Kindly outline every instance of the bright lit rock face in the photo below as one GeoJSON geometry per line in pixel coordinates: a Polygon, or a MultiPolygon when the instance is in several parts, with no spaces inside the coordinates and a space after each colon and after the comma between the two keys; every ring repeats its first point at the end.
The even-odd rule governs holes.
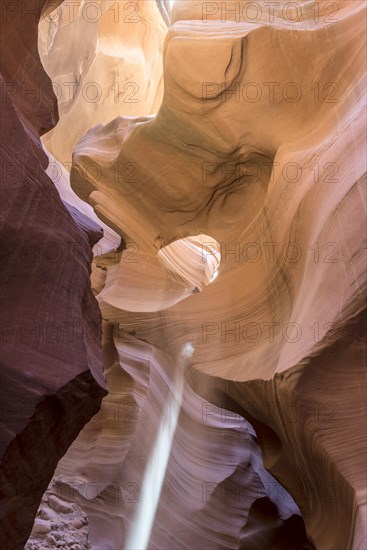
{"type": "MultiPolygon", "coordinates": [[[[42,140],[51,161],[48,172],[63,200],[71,204],[73,221],[43,171],[45,205],[33,215],[37,223],[48,227],[37,232],[37,240],[46,246],[56,224],[59,238],[79,243],[72,269],[74,283],[62,281],[60,264],[47,265],[49,275],[34,275],[41,288],[30,286],[32,322],[52,314],[58,322],[80,307],[80,291],[84,290],[83,313],[93,318],[97,337],[85,349],[87,363],[98,383],[86,392],[73,432],[56,444],[53,458],[42,457],[50,472],[70,445],[56,469],[53,492],[61,502],[73,502],[88,518],[89,542],[94,550],[141,549],[275,549],[366,550],[366,379],[363,317],[365,304],[365,157],[364,108],[366,63],[364,29],[365,5],[364,1],[272,2],[176,0],[170,15],[170,1],[100,2],[67,2],[39,23],[39,53],[59,101],[60,121],[42,140]],[[99,368],[98,312],[90,288],[97,297],[103,320],[103,365],[108,392],[99,411],[75,438],[93,408],[96,412],[104,383],[99,368]],[[87,281],[91,244],[94,252],[91,286],[87,281]],[[97,245],[100,233],[95,224],[98,219],[105,235],[97,245]],[[59,206],[50,212],[50,193],[59,206]]],[[[52,347],[52,361],[62,352],[65,365],[40,380],[48,395],[86,369],[77,343],[64,348],[52,347]]],[[[19,375],[22,400],[25,386],[36,404],[38,373],[28,371],[16,354],[30,362],[34,348],[7,331],[12,370],[19,375]]],[[[37,136],[52,127],[50,103],[37,113],[37,131],[30,125],[36,149],[46,165],[37,136]]],[[[39,486],[27,518],[28,526],[50,477],[38,475],[23,493],[27,499],[39,486]]],[[[30,167],[20,127],[13,145],[10,128],[3,135],[11,154],[21,151],[23,166],[30,167]]],[[[33,107],[23,111],[15,94],[5,112],[14,114],[10,126],[29,120],[33,107]]],[[[10,324],[29,310],[13,307],[17,300],[6,285],[10,324]]],[[[18,193],[13,212],[21,211],[30,183],[18,193]]],[[[26,281],[30,268],[25,264],[10,281],[26,281]]],[[[18,381],[15,375],[4,385],[18,395],[18,381]]],[[[16,222],[28,235],[31,216],[25,212],[26,222],[16,222]]],[[[14,216],[9,213],[9,238],[15,239],[14,216]]],[[[26,440],[28,452],[36,458],[41,450],[26,440]]],[[[59,415],[75,419],[75,409],[65,407],[59,415]]],[[[26,469],[17,454],[14,460],[17,475],[26,469]]],[[[31,68],[38,79],[46,79],[39,64],[31,68]]],[[[41,356],[50,372],[51,358],[41,356]]],[[[21,490],[12,484],[11,498],[21,490]]],[[[41,426],[39,436],[45,438],[48,432],[41,426]]]]}
{"type": "Polygon", "coordinates": [[[103,0],[99,2],[65,2],[41,21],[39,33],[39,51],[45,69],[52,80],[55,93],[58,99],[60,118],[58,125],[43,140],[48,150],[70,171],[71,154],[76,144],[92,126],[100,123],[105,124],[118,114],[129,116],[144,116],[157,112],[161,102],[163,90],[163,77],[162,50],[167,27],[154,1],[103,0]]]}

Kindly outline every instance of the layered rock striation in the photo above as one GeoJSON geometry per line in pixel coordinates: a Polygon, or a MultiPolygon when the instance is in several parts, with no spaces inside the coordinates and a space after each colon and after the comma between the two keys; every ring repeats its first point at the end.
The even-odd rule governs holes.
{"type": "MultiPolygon", "coordinates": [[[[215,250],[222,255],[217,277],[207,288],[165,308],[158,296],[156,308],[129,305],[120,298],[130,266],[105,265],[107,278],[99,299],[103,318],[174,357],[189,341],[194,349],[187,378],[192,389],[215,407],[234,410],[254,425],[267,470],[288,490],[301,510],[309,537],[318,549],[365,548],[366,538],[364,519],[365,509],[365,362],[362,329],[365,289],[365,259],[362,237],[365,233],[364,208],[365,147],[364,134],[364,72],[365,68],[363,2],[339,2],[332,14],[328,2],[304,3],[293,10],[280,2],[269,17],[266,3],[237,2],[231,13],[229,3],[177,2],[173,5],[172,25],[166,39],[164,53],[165,92],[162,105],[154,120],[117,118],[108,124],[91,129],[74,148],[72,186],[79,196],[93,205],[96,213],[128,243],[150,258],[172,242],[201,234],[212,237],[212,243],[202,243],[202,262],[215,250]],[[114,167],[132,163],[136,169],[134,181],[113,178],[114,167]],[[93,162],[100,167],[99,177],[86,176],[86,164],[93,162]]],[[[143,285],[145,268],[142,260],[140,277],[143,285]]]]}
{"type": "Polygon", "coordinates": [[[1,443],[0,450],[1,516],[0,543],[2,548],[23,548],[31,530],[40,500],[50,481],[58,462],[86,422],[97,412],[106,390],[102,369],[101,335],[101,316],[89,282],[93,246],[103,235],[98,226],[71,206],[63,203],[54,185],[45,172],[48,160],[40,141],[40,135],[53,127],[57,123],[58,111],[50,80],[40,62],[37,46],[38,21],[48,2],[3,2],[1,24],[1,246],[2,263],[1,284],[1,443]]]}
{"type": "MultiPolygon", "coordinates": [[[[208,2],[196,0],[152,1],[85,1],[45,6],[39,26],[38,45],[42,63],[53,85],[41,67],[35,44],[38,14],[24,43],[13,35],[5,45],[2,148],[5,166],[4,251],[4,368],[3,477],[5,489],[2,546],[23,547],[43,494],[56,467],[52,491],[45,494],[29,544],[43,544],[40,531],[49,525],[47,545],[82,544],[98,550],[161,548],[365,550],[366,544],[366,372],[364,331],[365,299],[365,70],[364,1],[270,2],[208,2]],[[51,531],[66,531],[62,509],[52,523],[46,516],[53,501],[66,507],[83,531],[56,538],[51,531]],[[31,83],[42,90],[42,100],[26,93],[31,83]],[[49,167],[38,137],[48,131],[42,139],[50,161],[49,167]],[[12,79],[24,83],[25,88],[12,88],[12,79]],[[56,94],[60,116],[57,126],[56,94]]],[[[17,4],[7,3],[12,26],[25,24],[17,4]]]]}

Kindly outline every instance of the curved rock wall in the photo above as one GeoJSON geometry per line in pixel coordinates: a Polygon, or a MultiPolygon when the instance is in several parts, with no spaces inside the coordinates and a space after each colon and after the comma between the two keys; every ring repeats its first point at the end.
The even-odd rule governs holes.
{"type": "MultiPolygon", "coordinates": [[[[191,387],[215,407],[235,410],[250,421],[255,428],[267,469],[287,488],[302,512],[309,537],[319,549],[363,548],[365,544],[365,493],[364,444],[361,437],[365,429],[365,365],[360,334],[365,292],[365,259],[361,235],[365,235],[363,180],[366,169],[364,130],[364,27],[361,2],[338,2],[334,11],[327,2],[300,5],[298,12],[280,3],[269,16],[265,2],[248,3],[175,2],[173,9],[173,25],[167,35],[164,52],[165,93],[161,109],[153,120],[117,118],[88,132],[74,149],[72,187],[130,246],[134,245],[149,258],[174,240],[204,233],[219,244],[222,259],[217,278],[202,293],[196,293],[166,309],[157,300],[157,311],[123,306],[117,289],[131,267],[107,265],[106,285],[99,297],[103,318],[172,355],[189,341],[194,347],[190,370],[191,387]],[[113,178],[114,166],[135,163],[135,181],[113,178]],[[99,178],[86,175],[86,165],[94,161],[100,168],[99,178]]],[[[144,260],[135,269],[136,276],[144,280],[144,260]]],[[[203,247],[208,254],[213,248],[208,244],[203,247]]]]}
{"type": "Polygon", "coordinates": [[[46,174],[47,157],[40,144],[40,134],[50,129],[57,121],[57,104],[49,78],[43,70],[37,50],[37,27],[42,8],[47,8],[46,2],[2,2],[1,9],[1,237],[2,272],[1,277],[1,448],[0,482],[1,486],[1,516],[0,543],[2,548],[23,548],[31,530],[37,507],[59,461],[86,422],[97,412],[106,390],[102,369],[102,358],[100,341],[101,319],[89,282],[92,247],[102,236],[101,229],[73,208],[62,202],[52,182],[46,174]]]}
{"type": "MultiPolygon", "coordinates": [[[[8,247],[5,275],[5,403],[30,403],[26,413],[17,411],[5,425],[5,511],[4,546],[23,547],[39,502],[60,457],[70,448],[57,467],[51,497],[88,516],[89,543],[96,550],[124,548],[208,548],[362,550],[366,547],[366,372],[363,327],[365,300],[365,144],[364,121],[365,71],[364,1],[312,2],[209,2],[197,0],[155,1],[92,2],[88,0],[49,7],[39,26],[39,53],[59,101],[60,121],[43,139],[50,159],[49,177],[43,172],[47,164],[38,136],[54,125],[55,101],[22,105],[24,95],[5,84],[6,125],[2,135],[7,172],[5,241],[8,247]],[[74,246],[71,257],[21,259],[15,254],[20,241],[27,252],[42,242],[41,251],[74,246]],[[103,399],[101,409],[76,437],[84,423],[96,412],[105,387],[101,371],[99,313],[88,282],[92,245],[94,254],[91,283],[103,316],[103,365],[109,394],[103,399]],[[67,347],[55,329],[65,321],[75,321],[77,336],[67,347]],[[48,340],[37,338],[39,325],[48,340]]],[[[34,48],[35,24],[29,49],[10,41],[4,80],[22,73],[12,58],[17,47],[34,80],[51,90],[34,48]]],[[[49,546],[61,520],[44,535],[49,546]]],[[[78,544],[71,529],[67,544],[78,544]]]]}
{"type": "Polygon", "coordinates": [[[60,120],[56,128],[44,137],[43,143],[62,165],[70,171],[71,155],[76,144],[90,127],[100,123],[105,124],[119,114],[141,116],[156,113],[160,105],[163,91],[162,69],[162,52],[166,26],[155,1],[104,0],[97,2],[88,0],[82,1],[65,2],[41,21],[39,28],[39,49],[42,62],[53,83],[53,88],[58,100],[60,120]]]}
{"type": "MultiPolygon", "coordinates": [[[[114,327],[113,340],[105,341],[105,346],[118,351],[117,357],[111,352],[107,382],[110,392],[103,402],[101,411],[83,431],[59,465],[57,471],[57,494],[62,498],[71,498],[88,514],[90,539],[93,548],[103,549],[128,548],[141,548],[139,535],[148,520],[149,508],[153,500],[154,479],[147,483],[145,473],[152,467],[151,463],[162,428],[162,423],[172,391],[182,404],[153,526],[148,539],[150,548],[186,548],[194,545],[198,548],[238,548],[252,533],[242,532],[247,524],[251,506],[258,501],[273,502],[275,525],[255,519],[254,545],[259,548],[265,529],[276,532],[291,518],[299,518],[299,510],[292,498],[263,467],[260,451],[253,429],[239,414],[234,414],[222,407],[214,407],[195,393],[188,383],[184,382],[181,395],[177,396],[177,365],[182,364],[182,358],[178,357],[176,363],[167,354],[127,334],[124,328],[114,327]],[[140,510],[145,512],[143,523],[139,528],[138,523],[140,510]],[[128,545],[128,534],[135,544],[128,545]]],[[[290,529],[281,536],[282,544],[298,539],[297,549],[307,542],[302,520],[298,531],[290,529]]]]}

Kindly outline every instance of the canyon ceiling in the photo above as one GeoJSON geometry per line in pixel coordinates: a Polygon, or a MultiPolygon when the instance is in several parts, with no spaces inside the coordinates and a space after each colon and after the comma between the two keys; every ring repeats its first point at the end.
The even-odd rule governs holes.
{"type": "Polygon", "coordinates": [[[366,4],[364,0],[230,1],[178,0],[1,0],[1,330],[0,545],[3,550],[62,548],[69,550],[224,550],[367,550],[366,431],[366,142],[366,4]]]}

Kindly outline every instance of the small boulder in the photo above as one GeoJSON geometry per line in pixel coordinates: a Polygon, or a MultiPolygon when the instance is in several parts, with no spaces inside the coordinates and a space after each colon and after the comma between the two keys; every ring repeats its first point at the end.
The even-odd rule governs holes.
{"type": "Polygon", "coordinates": [[[62,501],[54,495],[50,495],[48,498],[48,502],[50,507],[57,512],[60,513],[70,514],[73,513],[73,509],[72,505],[69,504],[63,501],[62,501]]]}
{"type": "Polygon", "coordinates": [[[71,521],[71,525],[76,529],[81,529],[83,526],[83,521],[80,519],[76,518],[71,521]]]}
{"type": "Polygon", "coordinates": [[[40,510],[39,515],[41,519],[53,521],[57,520],[58,517],[56,512],[48,507],[42,507],[40,510]]]}
{"type": "Polygon", "coordinates": [[[48,543],[54,547],[56,546],[57,542],[56,538],[51,534],[48,534],[46,539],[48,543]]]}
{"type": "Polygon", "coordinates": [[[36,518],[33,528],[32,533],[35,534],[46,534],[50,532],[51,530],[51,523],[48,521],[42,519],[36,518]]]}

